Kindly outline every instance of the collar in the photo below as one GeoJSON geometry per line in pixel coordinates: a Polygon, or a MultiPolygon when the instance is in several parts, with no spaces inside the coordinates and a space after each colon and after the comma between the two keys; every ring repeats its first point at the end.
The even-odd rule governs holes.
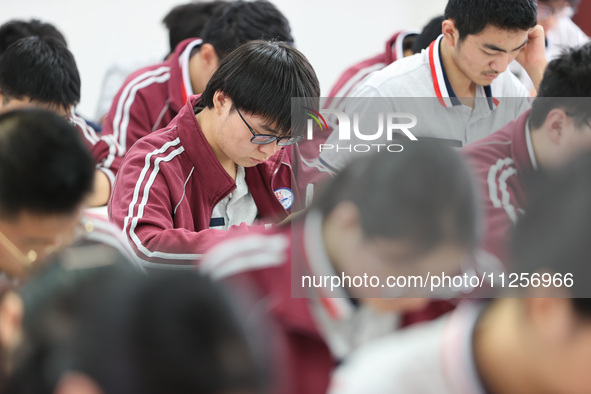
{"type": "Polygon", "coordinates": [[[189,67],[189,63],[191,51],[197,46],[202,44],[202,39],[197,39],[191,42],[187,46],[183,51],[179,57],[179,66],[181,69],[182,84],[181,88],[181,92],[183,104],[187,103],[187,98],[192,95],[194,95],[190,78],[189,67]]]}
{"type": "MultiPolygon", "coordinates": [[[[437,39],[430,44],[428,52],[429,65],[431,72],[435,94],[442,106],[446,107],[461,106],[462,104],[455,93],[445,71],[441,55],[440,46],[444,35],[440,35],[437,39]]],[[[479,88],[487,99],[490,110],[494,110],[500,101],[492,96],[492,90],[490,85],[486,86],[476,85],[477,93],[479,88]]]]}
{"type": "Polygon", "coordinates": [[[525,128],[526,144],[529,155],[533,168],[533,169],[537,171],[539,167],[538,166],[533,147],[531,136],[531,131],[529,125],[529,118],[528,116],[525,122],[525,128]]]}
{"type": "MultiPolygon", "coordinates": [[[[308,213],[304,220],[303,244],[305,260],[311,275],[319,277],[333,276],[337,275],[330,261],[323,242],[322,229],[322,214],[314,210],[308,213]]],[[[346,291],[341,287],[332,290],[322,287],[312,287],[311,291],[313,291],[312,297],[318,299],[322,307],[329,316],[334,320],[344,320],[351,316],[355,310],[355,306],[346,291]]]]}
{"type": "Polygon", "coordinates": [[[474,354],[473,341],[474,332],[477,321],[483,310],[483,306],[477,304],[470,301],[466,301],[450,314],[445,322],[442,338],[442,362],[444,370],[444,374],[456,393],[484,394],[486,391],[483,386],[477,370],[474,354]]]}
{"type": "Polygon", "coordinates": [[[406,38],[413,35],[418,35],[419,32],[411,30],[404,30],[397,32],[387,41],[385,51],[386,59],[386,65],[390,64],[395,61],[403,58],[404,54],[403,43],[406,38]]]}

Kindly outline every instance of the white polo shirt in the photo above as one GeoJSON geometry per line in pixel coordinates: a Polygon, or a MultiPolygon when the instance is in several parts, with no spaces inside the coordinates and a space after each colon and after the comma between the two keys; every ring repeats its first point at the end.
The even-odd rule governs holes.
{"type": "Polygon", "coordinates": [[[358,350],[335,372],[328,393],[333,394],[363,394],[367,393],[378,394],[404,393],[441,394],[482,394],[486,392],[481,381],[476,367],[472,342],[476,323],[483,308],[466,302],[449,314],[437,320],[400,331],[373,342],[358,350]]]}
{"type": "MultiPolygon", "coordinates": [[[[410,113],[416,116],[417,122],[409,131],[419,140],[424,137],[445,140],[449,145],[459,147],[487,136],[517,117],[530,107],[528,92],[515,76],[507,71],[499,75],[490,86],[477,85],[474,108],[462,104],[453,90],[444,69],[439,48],[443,36],[439,36],[427,49],[416,55],[398,60],[382,70],[370,74],[352,94],[345,111],[353,123],[353,114],[359,113],[359,130],[369,135],[379,129],[378,121],[380,112],[410,113]]],[[[346,149],[330,149],[321,151],[320,160],[333,169],[340,169],[355,155],[365,153],[346,149]]],[[[388,143],[384,132],[379,140],[363,140],[351,131],[351,140],[344,141],[339,139],[338,129],[327,139],[326,144],[334,146],[388,143]]],[[[382,125],[386,126],[385,118],[382,125]]]]}

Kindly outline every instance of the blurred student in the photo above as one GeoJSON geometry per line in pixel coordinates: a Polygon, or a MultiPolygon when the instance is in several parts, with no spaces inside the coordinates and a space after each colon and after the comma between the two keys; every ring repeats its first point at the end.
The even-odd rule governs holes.
{"type": "Polygon", "coordinates": [[[384,152],[355,161],[332,179],[307,213],[282,226],[237,237],[217,245],[205,258],[200,268],[214,278],[253,295],[253,310],[263,310],[277,323],[283,342],[276,348],[287,369],[277,393],[326,393],[331,371],[356,348],[399,327],[404,313],[414,311],[426,306],[432,293],[409,286],[405,288],[385,287],[388,276],[424,275],[428,272],[459,272],[476,244],[478,231],[477,202],[468,167],[455,152],[438,144],[408,144],[403,152],[394,154],[384,152]],[[362,277],[374,278],[370,284],[359,284],[362,277]]]}
{"type": "MultiPolygon", "coordinates": [[[[66,119],[75,126],[86,147],[96,160],[104,153],[116,149],[113,139],[99,137],[93,128],[86,124],[84,120],[73,112],[76,105],[79,101],[81,84],[79,73],[72,53],[59,41],[52,38],[43,38],[34,36],[23,38],[15,42],[6,49],[0,58],[0,93],[2,100],[0,104],[0,112],[26,107],[38,107],[52,111],[66,119]]],[[[110,188],[100,182],[101,177],[114,178],[113,174],[99,163],[96,172],[97,181],[94,186],[93,192],[89,197],[88,204],[92,206],[106,205],[110,188]]]]}
{"type": "MultiPolygon", "coordinates": [[[[509,63],[516,57],[538,85],[545,66],[543,29],[536,25],[536,0],[449,0],[444,13],[446,19],[442,24],[442,35],[429,46],[427,51],[397,61],[382,70],[372,73],[351,96],[356,97],[347,104],[347,113],[351,115],[357,113],[362,121],[358,129],[362,130],[361,137],[356,134],[346,141],[339,141],[340,132],[333,132],[327,140],[327,144],[334,147],[344,144],[355,145],[369,139],[373,144],[388,143],[385,132],[374,138],[368,131],[376,129],[379,120],[373,120],[375,113],[411,113],[419,120],[410,126],[413,140],[420,137],[442,139],[451,146],[459,147],[487,136],[524,112],[528,107],[527,100],[502,100],[507,97],[529,97],[527,90],[510,72],[505,72],[509,63]],[[407,98],[422,98],[422,100],[411,100],[407,98]]],[[[340,150],[335,148],[323,150],[320,156],[322,163],[330,168],[338,170],[355,155],[363,154],[353,150],[340,150]]]]}
{"type": "MultiPolygon", "coordinates": [[[[573,11],[571,4],[577,2],[572,0],[538,0],[537,21],[543,27],[545,35],[545,55],[547,60],[550,61],[561,55],[563,51],[569,48],[574,48],[589,42],[589,37],[570,19],[573,11]]],[[[520,65],[514,62],[510,66],[511,71],[520,79],[534,97],[537,93],[530,78],[520,65]]]]}
{"type": "Polygon", "coordinates": [[[192,266],[206,249],[232,231],[244,231],[250,224],[279,222],[289,214],[298,197],[292,189],[292,171],[283,148],[297,142],[303,133],[304,118],[292,118],[291,97],[303,97],[307,107],[317,108],[320,89],[316,74],[306,57],[290,45],[282,42],[252,41],[241,46],[224,58],[208,83],[202,95],[192,96],[168,126],[139,140],[129,151],[118,174],[109,208],[110,219],[123,230],[133,248],[148,267],[192,266]]]}
{"type": "Polygon", "coordinates": [[[25,307],[23,343],[3,393],[74,394],[110,394],[213,393],[246,394],[263,393],[265,388],[262,360],[239,320],[235,307],[218,286],[202,276],[189,272],[160,272],[145,276],[124,268],[129,262],[116,253],[97,256],[91,250],[98,245],[76,247],[75,253],[64,253],[21,291],[25,307]],[[89,265],[89,258],[101,262],[99,266],[89,265]]]}
{"type": "Polygon", "coordinates": [[[112,246],[132,257],[125,243],[121,242],[118,230],[105,221],[82,214],[86,199],[92,188],[94,168],[92,159],[73,126],[62,117],[45,110],[31,108],[10,111],[0,115],[0,275],[20,282],[31,275],[47,256],[77,238],[95,239],[112,246]]]}
{"type": "Polygon", "coordinates": [[[588,371],[591,360],[591,293],[588,286],[591,276],[588,259],[591,254],[589,238],[591,231],[591,157],[587,154],[562,170],[546,185],[534,194],[528,211],[518,224],[512,246],[514,275],[522,284],[509,290],[507,280],[501,297],[480,305],[468,304],[459,307],[451,314],[429,324],[397,333],[371,344],[357,352],[335,373],[330,394],[370,393],[374,394],[397,393],[453,394],[460,393],[521,394],[591,393],[591,376],[588,371]]]}
{"type": "Polygon", "coordinates": [[[509,235],[512,228],[526,210],[527,200],[525,191],[528,179],[536,170],[553,168],[567,162],[583,151],[591,150],[591,42],[579,48],[568,50],[550,63],[546,69],[537,97],[533,102],[531,111],[527,111],[516,120],[482,140],[467,146],[461,150],[470,160],[480,186],[485,208],[487,233],[484,238],[483,247],[506,263],[509,235]]]}
{"type": "MultiPolygon", "coordinates": [[[[162,21],[168,31],[168,35],[170,48],[165,60],[174,55],[174,50],[179,43],[187,39],[201,37],[201,33],[206,23],[213,13],[225,3],[226,1],[216,0],[214,1],[194,1],[176,6],[166,15],[162,21]]],[[[118,62],[110,66],[106,73],[102,83],[101,92],[99,97],[95,119],[103,124],[113,102],[115,96],[128,76],[139,69],[155,63],[158,59],[144,59],[122,64],[118,62]]]]}
{"type": "Polygon", "coordinates": [[[103,135],[112,135],[118,145],[118,152],[110,152],[105,158],[105,167],[116,173],[126,152],[140,138],[167,126],[171,121],[187,103],[187,98],[203,92],[207,83],[221,62],[230,52],[241,44],[252,40],[263,39],[273,39],[293,44],[289,22],[278,9],[266,0],[259,0],[248,2],[239,0],[227,3],[217,8],[203,29],[201,38],[187,39],[177,46],[173,55],[164,62],[138,70],[128,77],[116,96],[104,124],[103,135]]]}

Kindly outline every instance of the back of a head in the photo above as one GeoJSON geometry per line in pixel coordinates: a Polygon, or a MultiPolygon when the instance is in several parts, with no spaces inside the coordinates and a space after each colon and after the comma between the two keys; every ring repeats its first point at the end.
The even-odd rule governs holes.
{"type": "MultiPolygon", "coordinates": [[[[591,185],[591,155],[587,153],[579,157],[567,166],[551,174],[530,193],[530,200],[526,214],[520,219],[514,234],[512,247],[514,272],[531,274],[538,273],[560,274],[563,280],[567,274],[572,274],[573,286],[567,288],[572,298],[581,298],[573,300],[576,308],[585,315],[591,317],[591,289],[588,285],[591,279],[591,267],[588,260],[591,255],[591,185]]],[[[561,285],[553,282],[557,286],[561,285]]]]}
{"type": "Polygon", "coordinates": [[[306,120],[303,116],[292,119],[291,99],[295,97],[302,98],[308,107],[317,108],[320,94],[320,89],[318,79],[311,65],[303,54],[288,44],[281,42],[269,42],[255,40],[242,45],[224,59],[208,83],[202,95],[202,104],[209,108],[213,108],[213,97],[216,91],[221,91],[230,97],[233,102],[234,106],[245,112],[255,114],[262,117],[277,129],[282,136],[303,132],[306,120]]]}
{"type": "Polygon", "coordinates": [[[24,211],[37,214],[66,214],[74,212],[78,208],[92,188],[94,169],[93,159],[81,140],[76,129],[65,119],[48,111],[36,109],[10,111],[0,115],[0,215],[7,217],[18,214],[24,211]]]}
{"type": "Polygon", "coordinates": [[[217,284],[198,274],[190,272],[169,271],[154,273],[148,276],[129,273],[110,280],[96,296],[87,303],[72,345],[73,368],[92,376],[106,393],[130,393],[155,394],[168,392],[173,393],[253,393],[261,391],[262,383],[261,367],[232,306],[217,284]]]}
{"type": "Polygon", "coordinates": [[[505,30],[513,31],[520,30],[527,30],[533,27],[537,24],[537,7],[536,0],[449,0],[444,13],[445,19],[450,19],[454,21],[460,35],[460,40],[464,39],[471,34],[477,34],[490,25],[505,30]]]}
{"type": "Polygon", "coordinates": [[[50,38],[28,37],[19,40],[11,45],[0,58],[0,91],[6,97],[20,99],[26,98],[58,108],[68,110],[79,102],[81,83],[79,73],[72,53],[59,41],[50,38]]]}
{"type": "Polygon", "coordinates": [[[202,30],[213,13],[218,9],[225,4],[225,1],[218,0],[216,1],[200,1],[179,5],[175,7],[164,17],[163,22],[169,32],[169,36],[170,52],[173,52],[176,46],[182,41],[189,38],[201,37],[202,30]]]}
{"type": "Polygon", "coordinates": [[[217,9],[209,19],[202,32],[203,41],[214,46],[218,58],[222,59],[243,43],[254,40],[269,40],[282,41],[293,45],[294,42],[288,20],[273,4],[265,0],[246,1],[236,0],[225,4],[217,9]]]}
{"type": "Polygon", "coordinates": [[[411,241],[419,250],[426,251],[444,242],[454,243],[473,249],[477,243],[480,231],[476,188],[469,168],[458,153],[443,145],[425,141],[404,144],[404,151],[398,153],[382,152],[364,157],[353,161],[328,184],[313,205],[324,215],[328,215],[340,202],[349,201],[356,205],[359,212],[363,229],[366,237],[384,237],[411,241]]]}
{"type": "Polygon", "coordinates": [[[61,32],[56,27],[49,23],[45,23],[35,19],[31,19],[30,21],[18,20],[12,20],[3,24],[0,28],[0,55],[12,44],[22,38],[33,36],[37,36],[41,38],[52,38],[60,42],[65,46],[67,46],[67,42],[61,32]]]}
{"type": "Polygon", "coordinates": [[[423,28],[420,34],[415,37],[412,45],[412,49],[413,53],[420,53],[422,50],[427,48],[433,40],[434,41],[442,32],[442,23],[445,19],[444,15],[440,15],[430,20],[423,28]]]}
{"type": "Polygon", "coordinates": [[[562,108],[568,113],[579,119],[579,126],[583,126],[581,122],[591,117],[591,42],[579,47],[566,49],[562,54],[547,65],[536,98],[532,104],[531,119],[533,128],[541,127],[550,111],[555,108],[562,108]]]}

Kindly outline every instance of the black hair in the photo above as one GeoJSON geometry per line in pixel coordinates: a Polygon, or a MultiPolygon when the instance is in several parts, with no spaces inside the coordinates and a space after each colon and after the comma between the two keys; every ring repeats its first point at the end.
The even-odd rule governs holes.
{"type": "Polygon", "coordinates": [[[478,34],[488,26],[493,26],[500,29],[513,31],[520,30],[527,30],[533,27],[537,24],[537,5],[536,0],[449,0],[444,13],[445,18],[453,20],[459,32],[460,40],[464,40],[469,35],[478,34]]]}
{"type": "Polygon", "coordinates": [[[291,34],[291,29],[288,21],[282,13],[272,4],[265,0],[246,1],[236,0],[225,4],[217,8],[211,16],[202,31],[202,38],[204,42],[212,45],[215,49],[217,55],[221,60],[243,43],[254,40],[267,40],[282,41],[293,45],[294,40],[291,34]]]}
{"type": "Polygon", "coordinates": [[[0,217],[11,218],[25,211],[37,214],[66,214],[73,213],[83,201],[92,188],[94,172],[94,162],[77,131],[67,120],[51,112],[38,109],[24,109],[11,111],[0,115],[0,217]]]}
{"type": "Polygon", "coordinates": [[[546,68],[536,98],[533,102],[530,117],[531,127],[540,128],[544,123],[549,112],[555,108],[561,108],[574,117],[576,126],[582,127],[591,116],[591,42],[576,48],[566,49],[560,56],[549,63],[546,68]]]}
{"type": "MultiPolygon", "coordinates": [[[[591,155],[586,153],[573,160],[569,165],[556,171],[545,175],[543,182],[538,180],[537,187],[530,189],[528,196],[529,203],[525,214],[517,224],[512,241],[512,270],[518,274],[526,273],[530,276],[535,273],[561,274],[562,282],[566,284],[566,289],[572,298],[581,298],[573,300],[576,311],[591,318],[591,291],[589,287],[591,280],[591,267],[588,260],[591,255],[591,243],[589,239],[591,232],[591,175],[591,155]],[[571,275],[572,283],[564,282],[567,274],[571,275]]],[[[553,282],[555,286],[560,286],[558,282],[553,282]]]]}
{"type": "Polygon", "coordinates": [[[61,42],[50,38],[28,37],[19,40],[11,45],[0,57],[0,90],[5,99],[12,98],[21,99],[26,98],[48,104],[68,110],[79,102],[81,85],[79,73],[72,53],[61,42]]]}
{"type": "Polygon", "coordinates": [[[230,97],[234,106],[244,112],[260,116],[277,130],[280,136],[293,135],[304,132],[306,120],[303,115],[292,118],[291,101],[292,97],[301,97],[306,106],[313,108],[318,108],[320,89],[317,77],[311,65],[302,53],[286,43],[255,40],[242,45],[225,58],[208,83],[202,95],[202,104],[209,108],[213,108],[213,97],[216,91],[221,91],[230,97]]]}
{"type": "Polygon", "coordinates": [[[471,248],[475,247],[479,238],[479,207],[476,195],[476,189],[470,170],[462,158],[454,151],[444,145],[428,141],[404,143],[404,151],[397,153],[381,152],[354,160],[326,184],[323,191],[313,205],[326,217],[340,203],[344,201],[353,202],[359,211],[364,233],[367,238],[380,237],[403,239],[413,241],[419,251],[428,251],[444,242],[449,241],[471,248]]]}
{"type": "Polygon", "coordinates": [[[194,272],[166,271],[154,271],[148,276],[132,270],[122,256],[116,254],[112,265],[97,267],[88,272],[73,273],[60,267],[68,254],[64,253],[24,289],[30,293],[23,296],[26,301],[25,337],[27,345],[17,360],[15,371],[5,393],[10,394],[32,392],[40,394],[53,393],[61,376],[68,371],[82,372],[92,378],[104,392],[113,394],[134,393],[150,394],[173,393],[262,392],[264,384],[261,365],[232,304],[220,287],[209,279],[194,272]],[[36,298],[36,308],[28,308],[30,300],[36,298]],[[40,286],[45,288],[45,297],[37,291],[40,286]]]}
{"type": "Polygon", "coordinates": [[[420,53],[424,49],[428,48],[432,41],[434,41],[438,36],[442,34],[442,23],[445,19],[444,15],[440,15],[430,20],[423,28],[420,34],[417,36],[415,38],[412,45],[412,49],[413,53],[420,53]]]}
{"type": "Polygon", "coordinates": [[[163,22],[169,32],[169,36],[170,52],[172,53],[180,42],[186,39],[200,37],[203,29],[208,20],[216,10],[226,3],[225,1],[218,0],[214,1],[204,1],[192,2],[176,6],[164,17],[163,22]]]}
{"type": "Polygon", "coordinates": [[[37,36],[41,38],[52,38],[60,42],[67,47],[67,43],[61,32],[53,25],[49,23],[42,22],[36,19],[31,19],[30,21],[18,20],[12,20],[0,26],[0,55],[12,44],[22,38],[33,36],[37,36]]]}

